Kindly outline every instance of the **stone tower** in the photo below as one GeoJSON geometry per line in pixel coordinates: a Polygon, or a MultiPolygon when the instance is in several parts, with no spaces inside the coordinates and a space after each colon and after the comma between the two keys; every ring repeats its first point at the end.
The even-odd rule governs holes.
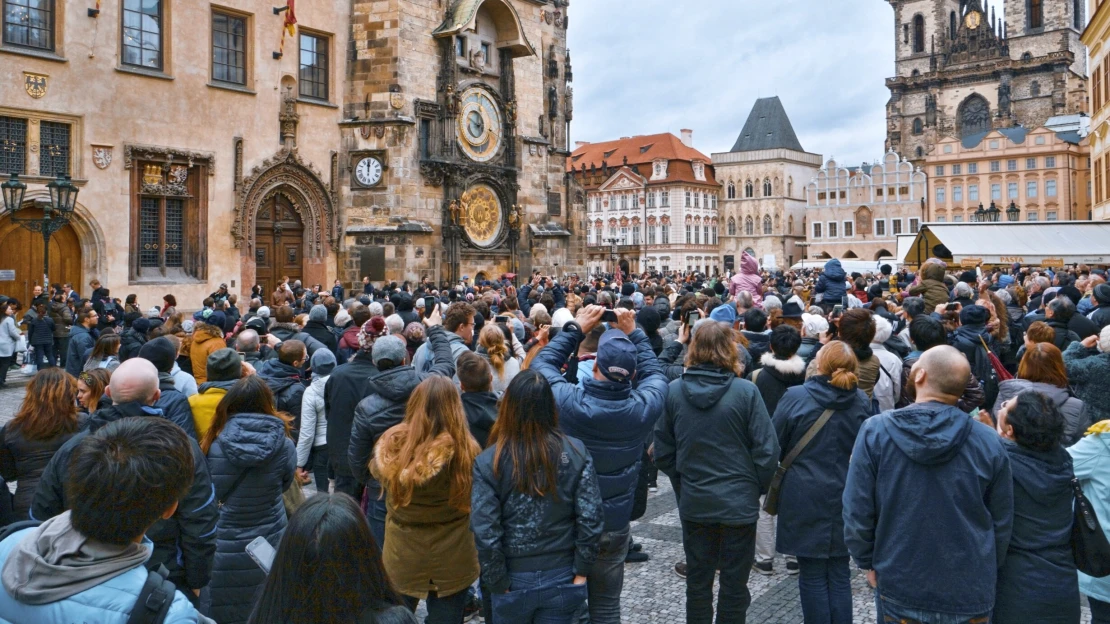
{"type": "Polygon", "coordinates": [[[1050,117],[1086,111],[1086,53],[1078,38],[1083,26],[1082,0],[1006,0],[1004,15],[998,15],[980,0],[888,0],[895,11],[896,75],[886,81],[892,95],[887,105],[887,149],[903,154],[919,166],[941,138],[954,136],[973,145],[991,130],[1021,126],[1031,129],[1044,125],[1050,117]]]}

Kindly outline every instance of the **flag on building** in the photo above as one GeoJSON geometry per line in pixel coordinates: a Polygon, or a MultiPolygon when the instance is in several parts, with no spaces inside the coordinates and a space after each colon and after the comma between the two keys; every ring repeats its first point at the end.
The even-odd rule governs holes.
{"type": "Polygon", "coordinates": [[[297,20],[295,15],[294,4],[295,0],[287,0],[284,19],[282,29],[281,41],[279,47],[279,56],[283,55],[284,49],[284,41],[287,33],[290,37],[295,37],[297,20]]]}

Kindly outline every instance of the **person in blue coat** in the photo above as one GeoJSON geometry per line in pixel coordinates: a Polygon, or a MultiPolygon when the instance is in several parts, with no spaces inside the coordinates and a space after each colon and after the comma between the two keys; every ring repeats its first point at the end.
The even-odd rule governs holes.
{"type": "Polygon", "coordinates": [[[67,373],[75,377],[79,376],[83,369],[86,359],[86,353],[95,346],[96,339],[91,332],[98,322],[98,314],[93,310],[87,310],[78,313],[76,323],[70,328],[65,367],[67,373]]]}
{"type": "Polygon", "coordinates": [[[1014,485],[1014,521],[1011,539],[1004,564],[999,571],[993,623],[998,624],[1022,624],[1028,622],[1043,624],[1076,624],[1081,620],[1078,577],[1071,545],[1074,494],[1071,484],[1073,477],[1072,458],[1060,444],[1065,434],[1065,418],[1054,399],[1040,392],[1026,391],[1003,403],[996,416],[998,429],[1009,457],[1014,485]]]}
{"type": "Polygon", "coordinates": [[[821,304],[826,311],[832,310],[833,306],[841,304],[846,294],[846,281],[847,275],[838,259],[833,258],[826,263],[814,289],[814,293],[822,295],[821,304]]]}
{"type": "MultiPolygon", "coordinates": [[[[68,622],[127,623],[133,612],[147,609],[138,600],[149,573],[154,544],[145,534],[152,525],[173,515],[190,487],[194,470],[190,440],[175,426],[160,418],[125,418],[107,425],[81,440],[74,450],[66,487],[73,493],[72,508],[33,527],[15,531],[0,543],[0,622],[68,622]]],[[[179,590],[173,592],[165,622],[169,624],[193,624],[206,621],[179,590]]]]}
{"type": "MultiPolygon", "coordinates": [[[[1066,451],[1072,456],[1074,473],[1100,521],[1103,530],[1110,539],[1110,484],[1110,420],[1102,420],[1091,426],[1084,437],[1066,451]]],[[[1078,576],[1080,592],[1087,597],[1092,617],[1091,624],[1110,624],[1110,577],[1096,578],[1080,572],[1078,576]]],[[[1105,383],[1105,381],[1092,381],[1092,383],[1105,383]]]]}
{"type": "Polygon", "coordinates": [[[202,440],[220,509],[216,530],[217,547],[212,575],[210,616],[221,624],[245,623],[250,616],[256,593],[265,582],[266,575],[245,551],[246,546],[260,535],[277,549],[288,522],[282,495],[292,484],[296,466],[296,448],[289,434],[291,424],[277,414],[272,393],[265,381],[255,374],[238,381],[219,403],[213,424],[202,440]]]}
{"type": "Polygon", "coordinates": [[[625,560],[630,542],[630,518],[646,439],[662,412],[667,392],[667,382],[646,335],[636,327],[634,310],[615,309],[618,320],[599,340],[593,376],[576,385],[569,383],[561,373],[561,367],[578,348],[584,337],[600,324],[605,309],[599,306],[586,306],[580,310],[575,322],[568,322],[559,333],[534,359],[531,368],[545,377],[551,385],[558,407],[560,427],[565,434],[583,441],[594,462],[603,501],[604,531],[599,541],[599,553],[588,579],[589,610],[592,624],[619,624],[625,560]]]}
{"type": "Polygon", "coordinates": [[[158,371],[160,395],[154,407],[161,409],[165,417],[178,425],[194,440],[198,438],[190,405],[187,397],[176,388],[172,374],[173,367],[176,362],[177,349],[169,338],[163,336],[147,342],[139,349],[137,357],[150,361],[158,371]]]}
{"type": "Polygon", "coordinates": [[[817,375],[805,381],[804,385],[790,388],[779,402],[772,418],[778,437],[782,460],[791,452],[826,410],[834,410],[827,422],[788,468],[781,485],[776,550],[797,557],[799,565],[799,591],[805,623],[851,624],[853,617],[848,550],[844,540],[843,497],[851,453],[861,426],[871,413],[869,399],[858,387],[858,361],[852,349],[845,343],[833,340],[816,355],[817,375]]]}
{"type": "Polygon", "coordinates": [[[925,352],[910,373],[916,389],[916,404],[869,418],[861,429],[852,453],[843,500],[846,545],[857,565],[867,571],[868,583],[877,589],[877,621],[967,622],[988,621],[994,605],[998,569],[1004,561],[1013,523],[1013,483],[1009,461],[998,434],[955,407],[965,388],[970,369],[967,359],[953,347],[939,346],[925,352]]]}

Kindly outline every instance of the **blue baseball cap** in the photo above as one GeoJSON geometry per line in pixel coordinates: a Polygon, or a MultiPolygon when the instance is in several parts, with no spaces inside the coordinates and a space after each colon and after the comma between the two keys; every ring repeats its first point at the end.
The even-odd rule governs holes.
{"type": "Polygon", "coordinates": [[[715,321],[722,322],[729,324],[730,326],[734,324],[736,320],[736,310],[734,305],[730,303],[726,303],[714,308],[710,314],[710,318],[715,321]]]}
{"type": "Polygon", "coordinates": [[[618,383],[630,383],[636,373],[637,353],[636,347],[621,329],[610,329],[603,333],[599,340],[596,358],[596,367],[606,379],[618,383]]]}

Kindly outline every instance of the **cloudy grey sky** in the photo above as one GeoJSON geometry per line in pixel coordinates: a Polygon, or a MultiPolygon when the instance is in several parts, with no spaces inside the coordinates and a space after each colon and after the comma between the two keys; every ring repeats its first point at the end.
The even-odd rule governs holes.
{"type": "Polygon", "coordinates": [[[590,142],[689,128],[694,130],[694,146],[706,154],[731,149],[756,98],[779,95],[804,149],[852,166],[881,157],[885,135],[885,104],[890,94],[883,81],[894,73],[893,8],[883,0],[777,0],[773,2],[746,0],[576,0],[570,4],[569,46],[574,66],[575,114],[571,138],[590,142]]]}

